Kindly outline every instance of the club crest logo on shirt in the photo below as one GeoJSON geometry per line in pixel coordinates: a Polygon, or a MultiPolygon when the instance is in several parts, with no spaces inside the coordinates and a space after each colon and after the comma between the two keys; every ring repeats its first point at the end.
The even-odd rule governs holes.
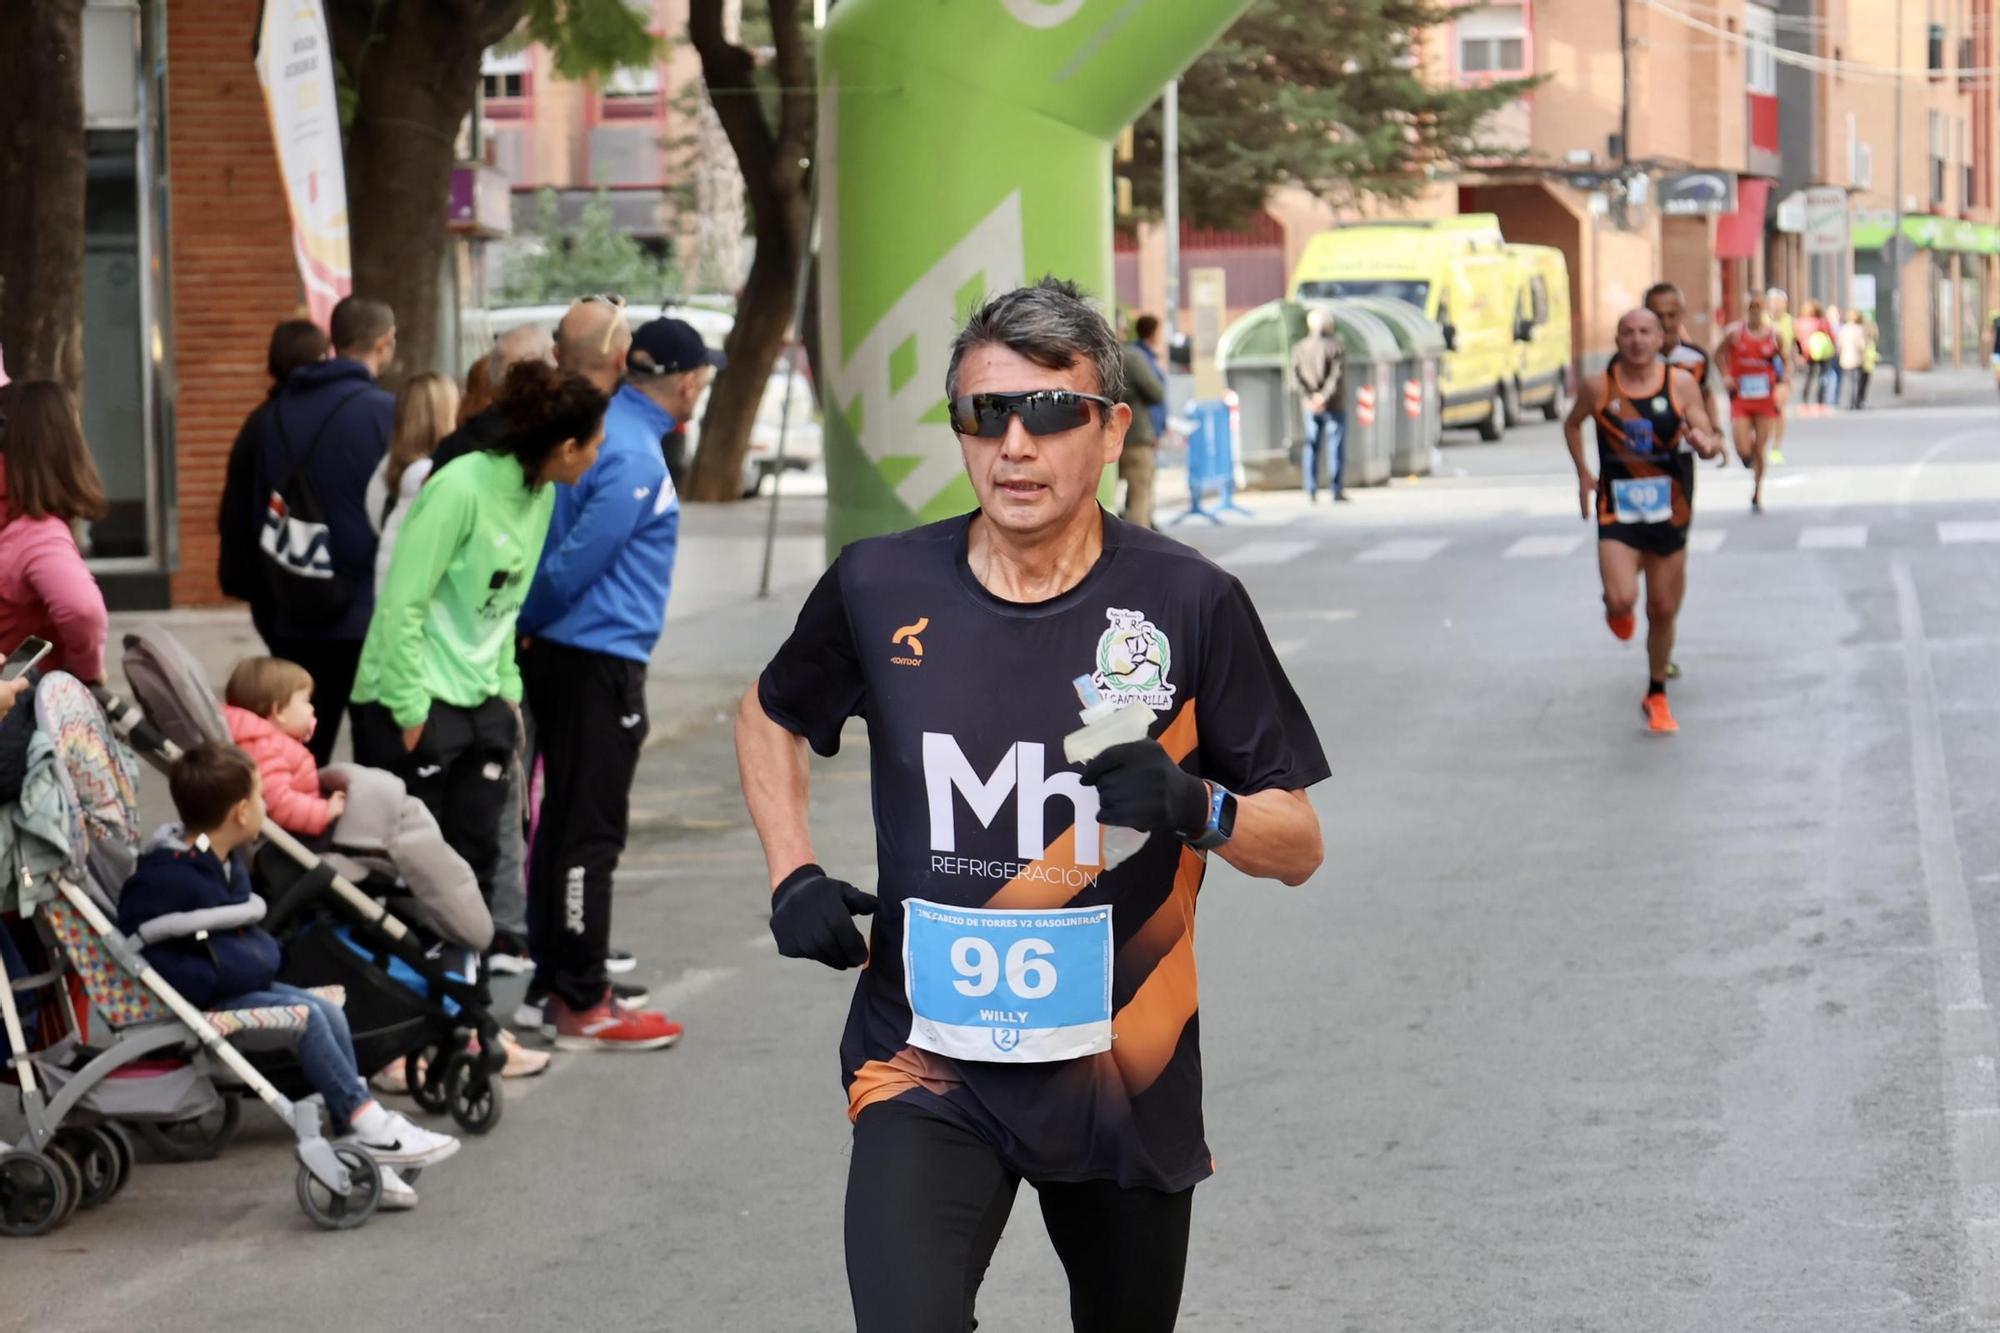
{"type": "Polygon", "coordinates": [[[1141,611],[1107,608],[1108,627],[1098,642],[1093,682],[1106,698],[1121,704],[1140,702],[1156,710],[1170,709],[1175,687],[1167,682],[1172,659],[1169,639],[1141,611]]]}

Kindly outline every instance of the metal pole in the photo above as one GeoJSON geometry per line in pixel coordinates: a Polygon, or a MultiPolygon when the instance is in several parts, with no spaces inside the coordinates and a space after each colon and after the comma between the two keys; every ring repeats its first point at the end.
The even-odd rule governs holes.
{"type": "Polygon", "coordinates": [[[1619,156],[1621,165],[1631,161],[1631,72],[1629,26],[1629,0],[1619,0],[1619,37],[1621,64],[1621,100],[1620,107],[1619,156]]]}
{"type": "Polygon", "coordinates": [[[1180,305],[1180,238],[1181,234],[1179,184],[1178,79],[1166,84],[1163,102],[1163,191],[1166,273],[1164,321],[1171,347],[1173,334],[1177,328],[1180,305]]]}
{"type": "Polygon", "coordinates": [[[812,163],[813,176],[809,202],[808,225],[801,249],[796,277],[796,295],[792,320],[793,346],[788,347],[784,397],[781,404],[780,426],[772,471],[772,493],[767,519],[762,565],[757,596],[762,600],[770,595],[787,440],[799,351],[797,344],[805,317],[811,266],[818,239],[820,164],[812,163]]]}
{"type": "MultiPolygon", "coordinates": [[[[770,596],[784,464],[799,350],[796,346],[788,348],[784,398],[781,404],[780,426],[772,473],[772,494],[768,514],[757,598],[761,600],[770,596]]],[[[813,173],[809,199],[807,226],[796,275],[796,291],[791,332],[798,343],[805,315],[811,266],[818,243],[820,185],[820,165],[814,157],[808,164],[813,173]]],[[[813,11],[815,71],[823,67],[823,40],[831,0],[815,0],[813,11]]]]}
{"type": "Polygon", "coordinates": [[[1886,245],[1891,257],[1888,276],[1890,285],[1890,312],[1895,338],[1895,355],[1893,363],[1893,394],[1899,397],[1904,393],[1905,330],[1902,312],[1903,225],[1904,99],[1904,0],[1897,0],[1894,67],[1896,72],[1894,112],[1893,195],[1892,229],[1886,245]]]}

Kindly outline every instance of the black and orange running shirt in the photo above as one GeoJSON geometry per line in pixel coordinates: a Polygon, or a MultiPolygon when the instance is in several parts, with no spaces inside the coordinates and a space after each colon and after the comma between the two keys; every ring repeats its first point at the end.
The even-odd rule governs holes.
{"type": "Polygon", "coordinates": [[[1601,404],[1595,414],[1599,459],[1597,508],[1601,536],[1662,553],[1680,548],[1692,518],[1695,454],[1682,438],[1684,422],[1672,391],[1673,368],[1661,361],[1647,370],[1655,378],[1645,392],[1627,393],[1618,380],[1615,367],[1604,372],[1601,404]]]}
{"type": "Polygon", "coordinates": [[[1105,514],[1103,554],[1074,589],[1041,604],[1005,602],[982,587],[966,561],[970,515],[847,546],[808,597],[793,633],[761,676],[758,695],[767,716],[831,756],[849,717],[866,718],[877,838],[878,907],[841,1047],[851,1117],[887,1098],[907,1098],[982,1135],[1015,1173],[1034,1181],[1106,1180],[1176,1192],[1211,1173],[1202,1115],[1193,922],[1207,858],[1169,834],[1154,834],[1139,851],[1107,871],[1095,795],[1064,756],[1063,738],[1080,727],[1076,678],[1087,675],[1108,702],[1143,703],[1159,715],[1150,732],[1189,771],[1240,795],[1306,788],[1330,775],[1317,735],[1239,582],[1188,547],[1105,514]],[[1066,923],[1099,932],[1093,963],[1101,996],[1080,996],[1110,1018],[1108,1051],[1022,1063],[1021,1032],[1041,1022],[1030,1016],[1075,955],[1035,939],[1066,923]],[[913,1008],[926,1006],[916,972],[942,972],[946,992],[973,997],[991,1055],[939,1054],[935,1040],[916,1041],[913,1008]],[[993,910],[1023,924],[1018,942],[953,939],[948,952],[920,953],[916,942],[993,910]]]}

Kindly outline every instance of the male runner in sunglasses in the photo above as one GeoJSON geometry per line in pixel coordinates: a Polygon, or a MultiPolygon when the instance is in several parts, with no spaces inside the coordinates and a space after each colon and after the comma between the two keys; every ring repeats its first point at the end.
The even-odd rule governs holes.
{"type": "Polygon", "coordinates": [[[1117,337],[1072,284],[1049,279],[988,301],[957,336],[945,382],[951,419],[980,508],[955,519],[847,546],[807,600],[794,632],[739,708],[737,742],[745,795],[768,857],[774,935],[783,954],[861,972],[841,1049],[854,1135],[844,1224],[850,1289],[860,1333],[970,1328],[977,1291],[1022,1179],[1035,1184],[1050,1237],[1069,1275],[1077,1330],[1170,1330],[1177,1316],[1195,1185],[1212,1171],[1202,1129],[1193,940],[1195,902],[1210,849],[1244,872],[1299,885],[1321,864],[1320,826],[1303,790],[1329,775],[1319,743],[1240,583],[1189,548],[1104,513],[1095,497],[1127,429],[1117,337]],[[850,716],[868,719],[881,901],[818,866],[808,830],[808,746],[830,756],[850,716]],[[1145,733],[1080,764],[1065,761],[1065,736],[1079,730],[1079,699],[1158,714],[1145,733]],[[874,914],[866,941],[852,916],[874,914]]]}

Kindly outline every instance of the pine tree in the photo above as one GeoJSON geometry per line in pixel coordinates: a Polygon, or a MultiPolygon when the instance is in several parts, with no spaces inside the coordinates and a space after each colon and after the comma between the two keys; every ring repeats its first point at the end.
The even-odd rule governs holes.
{"type": "MultiPolygon", "coordinates": [[[[1338,206],[1366,198],[1406,198],[1422,189],[1432,172],[1468,160],[1489,160],[1510,155],[1482,139],[1481,122],[1531,89],[1535,80],[1514,80],[1463,88],[1425,82],[1417,35],[1435,33],[1470,6],[1427,0],[1258,0],[1180,80],[1181,215],[1194,226],[1240,227],[1279,185],[1297,185],[1338,206]]],[[[1161,206],[1161,113],[1157,104],[1136,124],[1133,160],[1118,167],[1132,182],[1134,216],[1157,217],[1161,206]]]]}

